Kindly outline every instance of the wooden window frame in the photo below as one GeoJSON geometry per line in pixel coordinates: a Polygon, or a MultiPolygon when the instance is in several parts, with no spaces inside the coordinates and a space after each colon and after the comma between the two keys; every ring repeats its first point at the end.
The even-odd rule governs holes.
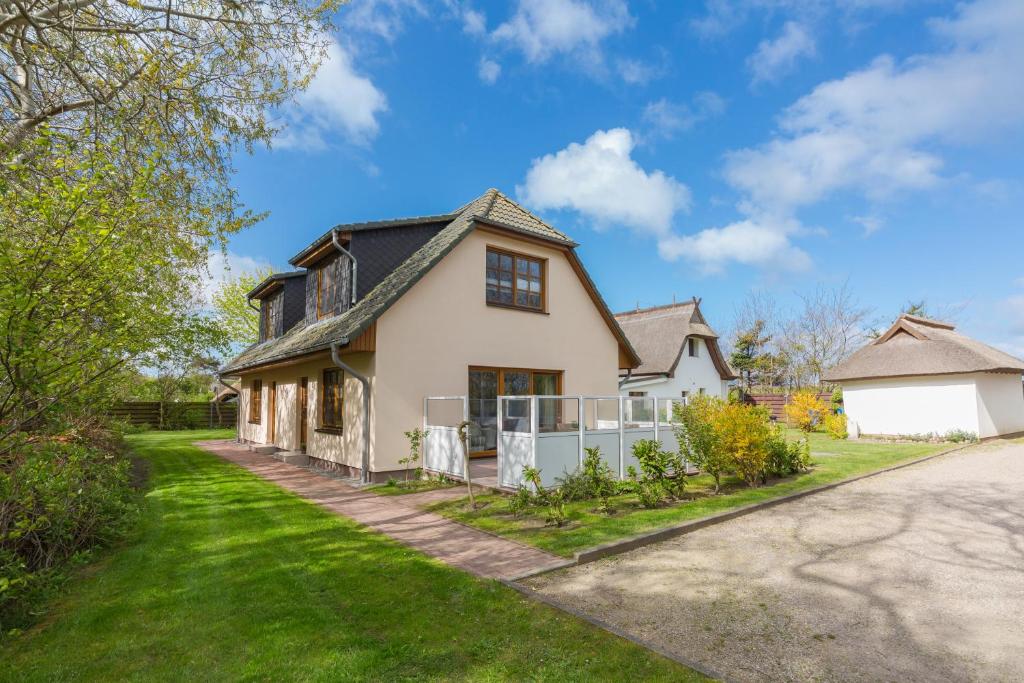
{"type": "Polygon", "coordinates": [[[689,357],[695,358],[699,357],[699,345],[696,338],[692,337],[687,339],[688,353],[689,357]]]}
{"type": "Polygon", "coordinates": [[[260,424],[262,420],[262,391],[263,387],[261,379],[253,379],[250,386],[248,423],[253,424],[260,424]]]}
{"type": "Polygon", "coordinates": [[[319,425],[316,431],[324,433],[341,434],[344,430],[344,406],[345,400],[344,393],[345,375],[344,371],[339,368],[334,367],[324,369],[321,374],[320,399],[321,400],[319,420],[319,425]],[[340,422],[336,424],[328,424],[326,407],[327,405],[327,389],[328,387],[326,379],[329,374],[337,373],[339,377],[338,385],[340,389],[339,393],[340,405],[338,412],[338,418],[340,422]]]}
{"type": "Polygon", "coordinates": [[[326,263],[320,263],[316,270],[316,318],[319,320],[325,317],[322,307],[323,289],[323,271],[326,266],[326,263]]]}
{"type": "Polygon", "coordinates": [[[546,314],[547,310],[548,260],[547,258],[494,246],[488,245],[485,252],[485,302],[489,306],[546,314]],[[512,258],[512,303],[505,303],[491,300],[487,298],[487,257],[491,252],[500,256],[504,255],[512,258]],[[540,267],[540,307],[516,304],[518,290],[517,259],[521,259],[538,263],[540,267]]]}
{"type": "MultiPolygon", "coordinates": [[[[476,371],[487,372],[495,372],[497,376],[497,395],[504,395],[504,375],[508,372],[524,372],[530,375],[530,396],[535,391],[534,378],[535,374],[556,376],[556,393],[552,396],[563,398],[564,384],[564,370],[532,368],[524,368],[497,366],[469,365],[467,373],[467,397],[468,395],[468,381],[469,373],[476,371]]],[[[492,457],[496,455],[496,448],[470,452],[470,458],[492,457]]],[[[501,416],[500,413],[497,417],[499,428],[500,426],[501,416]]]]}

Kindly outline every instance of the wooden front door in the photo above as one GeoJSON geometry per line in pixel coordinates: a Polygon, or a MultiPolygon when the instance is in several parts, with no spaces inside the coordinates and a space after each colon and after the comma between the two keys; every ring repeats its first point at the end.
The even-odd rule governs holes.
{"type": "Polygon", "coordinates": [[[538,395],[560,395],[562,391],[562,371],[473,366],[469,368],[469,418],[477,427],[470,443],[471,457],[486,457],[495,455],[498,429],[497,396],[538,395]]]}
{"type": "Polygon", "coordinates": [[[269,444],[274,444],[276,437],[276,382],[271,382],[269,390],[268,413],[268,427],[267,440],[269,444]]]}
{"type": "Polygon", "coordinates": [[[307,444],[308,406],[308,378],[301,377],[298,395],[299,409],[298,411],[300,423],[299,427],[300,441],[300,450],[305,452],[307,444]]]}

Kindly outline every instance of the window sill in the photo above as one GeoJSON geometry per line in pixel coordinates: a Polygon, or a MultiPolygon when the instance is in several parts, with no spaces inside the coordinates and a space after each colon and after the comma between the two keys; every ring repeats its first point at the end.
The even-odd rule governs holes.
{"type": "Polygon", "coordinates": [[[340,435],[344,433],[343,428],[337,427],[321,427],[313,429],[316,433],[340,435]]]}
{"type": "Polygon", "coordinates": [[[505,304],[493,302],[486,302],[487,306],[509,310],[521,311],[524,312],[545,315],[549,315],[548,311],[541,309],[537,309],[511,304],[505,304]]]}

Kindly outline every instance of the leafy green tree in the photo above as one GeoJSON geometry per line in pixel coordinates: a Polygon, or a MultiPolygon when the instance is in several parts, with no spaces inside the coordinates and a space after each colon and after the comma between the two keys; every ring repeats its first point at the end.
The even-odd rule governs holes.
{"type": "Polygon", "coordinates": [[[761,319],[755,319],[747,329],[737,330],[733,343],[733,350],[730,356],[730,365],[739,372],[745,389],[749,389],[752,385],[755,374],[761,367],[766,345],[771,341],[771,337],[765,333],[765,321],[761,319]]]}
{"type": "Polygon", "coordinates": [[[0,330],[0,455],[10,449],[10,438],[25,430],[40,429],[67,416],[87,414],[99,410],[119,392],[118,383],[128,367],[155,367],[223,348],[223,336],[204,310],[198,296],[210,247],[245,225],[245,221],[210,221],[206,211],[176,204],[178,179],[162,173],[158,152],[143,156],[125,140],[110,146],[72,136],[44,132],[34,143],[42,157],[61,161],[46,168],[35,164],[14,164],[0,175],[0,330]]]}
{"type": "Polygon", "coordinates": [[[720,492],[721,476],[729,471],[732,464],[730,454],[723,446],[715,429],[716,419],[725,407],[725,403],[720,399],[706,395],[697,395],[688,400],[684,405],[676,404],[674,410],[673,431],[684,459],[694,464],[702,471],[712,476],[715,482],[715,493],[720,492]]]}
{"type": "Polygon", "coordinates": [[[212,303],[217,321],[228,343],[234,346],[247,346],[258,341],[260,324],[258,312],[247,303],[246,294],[273,272],[271,269],[262,269],[255,272],[238,274],[223,281],[212,295],[212,303]]]}

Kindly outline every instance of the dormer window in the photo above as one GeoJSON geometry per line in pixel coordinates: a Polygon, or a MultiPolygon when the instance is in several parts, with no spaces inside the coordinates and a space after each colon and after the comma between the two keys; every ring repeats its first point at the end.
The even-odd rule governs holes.
{"type": "Polygon", "coordinates": [[[260,342],[280,336],[283,332],[283,316],[284,294],[282,289],[275,294],[261,300],[260,305],[260,342]]]}
{"type": "Polygon", "coordinates": [[[486,257],[486,300],[489,305],[504,306],[543,312],[546,301],[546,265],[545,260],[534,257],[488,247],[486,257]]]}
{"type": "Polygon", "coordinates": [[[687,339],[688,343],[688,355],[691,357],[698,357],[699,353],[699,344],[696,338],[691,337],[687,339]]]}
{"type": "Polygon", "coordinates": [[[313,322],[346,312],[351,304],[351,261],[338,253],[326,257],[311,267],[307,282],[307,320],[313,322]]]}

